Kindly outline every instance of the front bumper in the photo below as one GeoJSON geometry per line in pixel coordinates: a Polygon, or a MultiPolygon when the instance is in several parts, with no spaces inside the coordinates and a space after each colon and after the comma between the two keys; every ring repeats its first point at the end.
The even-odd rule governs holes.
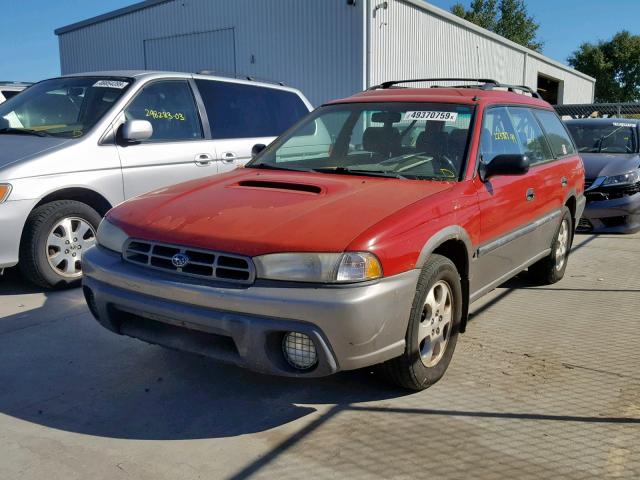
{"type": "Polygon", "coordinates": [[[640,230],[640,192],[636,194],[610,200],[589,201],[587,204],[578,227],[578,231],[588,233],[634,233],[640,230]]]}
{"type": "Polygon", "coordinates": [[[161,273],[124,262],[119,254],[97,247],[87,251],[83,258],[84,284],[85,295],[93,314],[103,326],[115,332],[173,348],[197,353],[266,373],[289,376],[322,376],[376,364],[404,353],[406,330],[420,270],[414,270],[366,284],[343,286],[314,286],[260,282],[248,287],[218,286],[184,277],[161,273]],[[281,345],[283,334],[288,331],[304,332],[313,339],[318,355],[318,364],[309,371],[296,370],[285,361],[281,345]]]}
{"type": "Polygon", "coordinates": [[[37,200],[18,200],[14,201],[7,201],[0,204],[0,269],[15,266],[18,262],[21,237],[23,229],[27,219],[37,200]]]}

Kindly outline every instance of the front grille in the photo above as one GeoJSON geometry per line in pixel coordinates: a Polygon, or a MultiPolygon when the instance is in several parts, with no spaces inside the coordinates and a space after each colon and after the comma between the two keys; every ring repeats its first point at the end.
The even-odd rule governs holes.
{"type": "Polygon", "coordinates": [[[122,257],[129,262],[155,269],[192,277],[244,284],[252,284],[255,278],[255,270],[252,260],[246,257],[219,252],[166,244],[135,239],[131,239],[126,243],[122,257]]]}

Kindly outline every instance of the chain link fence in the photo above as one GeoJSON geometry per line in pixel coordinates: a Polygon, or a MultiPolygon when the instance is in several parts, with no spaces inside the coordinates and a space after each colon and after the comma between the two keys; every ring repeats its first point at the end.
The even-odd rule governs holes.
{"type": "Polygon", "coordinates": [[[554,107],[559,115],[565,119],[570,118],[578,119],[579,118],[607,118],[611,117],[632,118],[640,118],[640,103],[595,103],[591,104],[573,104],[555,105],[554,107]]]}

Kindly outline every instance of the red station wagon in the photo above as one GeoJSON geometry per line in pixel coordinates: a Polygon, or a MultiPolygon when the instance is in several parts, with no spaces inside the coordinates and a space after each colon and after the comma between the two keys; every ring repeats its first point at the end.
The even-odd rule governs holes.
{"type": "Polygon", "coordinates": [[[270,374],[311,377],[375,365],[400,386],[418,391],[440,380],[449,364],[460,332],[465,329],[470,304],[524,269],[540,283],[555,283],[564,276],[576,222],[584,208],[584,168],[569,134],[549,104],[527,87],[502,85],[493,80],[439,79],[466,83],[456,87],[400,88],[400,84],[427,80],[388,82],[351,97],[324,104],[268,146],[254,146],[256,156],[246,167],[220,176],[192,181],[137,197],[110,211],[99,227],[97,245],[84,256],[84,292],[93,315],[108,330],[172,348],[194,352],[270,374]]]}

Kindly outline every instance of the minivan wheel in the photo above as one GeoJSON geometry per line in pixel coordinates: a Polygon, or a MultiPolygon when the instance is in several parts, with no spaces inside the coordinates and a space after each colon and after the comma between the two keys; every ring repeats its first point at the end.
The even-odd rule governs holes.
{"type": "Polygon", "coordinates": [[[434,254],[429,259],[422,270],[417,286],[406,335],[406,345],[404,354],[383,364],[381,368],[384,375],[400,387],[412,390],[422,390],[437,382],[444,374],[450,363],[457,341],[462,313],[462,292],[460,276],[454,264],[448,258],[434,254]]]}
{"type": "Polygon", "coordinates": [[[555,234],[553,242],[551,246],[551,253],[546,257],[529,267],[528,272],[530,278],[534,283],[544,285],[553,284],[561,280],[565,273],[572,244],[573,236],[573,223],[570,211],[567,207],[564,207],[562,213],[562,220],[555,234]]]}
{"type": "Polygon", "coordinates": [[[60,288],[77,286],[82,276],[82,253],[95,243],[96,233],[101,217],[94,209],[83,203],[71,200],[60,200],[45,204],[33,210],[26,223],[20,250],[19,266],[24,276],[30,281],[44,288],[60,288]]]}

